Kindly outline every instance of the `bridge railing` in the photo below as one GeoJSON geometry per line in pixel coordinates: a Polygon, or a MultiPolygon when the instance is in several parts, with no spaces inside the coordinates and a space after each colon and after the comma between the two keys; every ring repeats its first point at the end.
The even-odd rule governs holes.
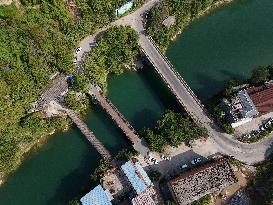
{"type": "Polygon", "coordinates": [[[107,149],[103,146],[103,145],[88,128],[84,122],[79,118],[78,117],[73,111],[68,109],[64,109],[67,114],[70,118],[80,130],[84,135],[87,139],[96,149],[104,158],[109,159],[111,158],[111,156],[107,149]]]}
{"type": "MultiPolygon", "coordinates": [[[[133,127],[129,122],[119,111],[112,103],[108,98],[102,95],[100,91],[96,90],[98,91],[93,92],[95,97],[99,103],[108,114],[109,115],[110,115],[113,121],[119,126],[130,141],[134,144],[141,139],[133,127]],[[113,110],[116,116],[113,115],[109,110],[109,109],[113,110]]],[[[91,91],[90,93],[92,93],[91,91]]]]}
{"type": "MultiPolygon", "coordinates": [[[[208,119],[209,121],[206,123],[211,123],[213,120],[208,112],[202,103],[194,93],[188,85],[177,71],[175,70],[173,66],[166,57],[162,53],[155,43],[152,38],[148,36],[148,40],[152,43],[154,47],[160,55],[168,65],[170,69],[177,78],[179,81],[185,88],[192,97],[197,104],[208,119]]],[[[179,102],[183,107],[186,111],[195,121],[196,122],[201,125],[204,125],[205,122],[201,122],[197,115],[196,114],[190,111],[187,107],[183,101],[184,100],[179,98],[175,90],[171,87],[161,72],[156,66],[150,58],[149,56],[143,48],[142,49],[143,53],[145,54],[148,59],[153,65],[170,90],[171,90],[176,97],[179,102]]]]}
{"type": "Polygon", "coordinates": [[[148,37],[148,38],[156,49],[161,56],[167,64],[168,64],[171,69],[171,70],[179,80],[184,86],[194,99],[203,110],[204,106],[202,103],[195,94],[192,90],[188,85],[186,82],[176,70],[175,68],[174,70],[174,67],[166,57],[167,56],[163,55],[161,51],[156,44],[153,39],[149,36],[148,37]]]}

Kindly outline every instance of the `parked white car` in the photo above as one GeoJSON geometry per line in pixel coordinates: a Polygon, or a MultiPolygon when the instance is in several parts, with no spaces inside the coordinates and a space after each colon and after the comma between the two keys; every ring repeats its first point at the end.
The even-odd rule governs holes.
{"type": "Polygon", "coordinates": [[[191,163],[193,165],[195,165],[201,162],[203,160],[200,158],[196,158],[192,160],[191,163]]]}
{"type": "Polygon", "coordinates": [[[154,164],[158,164],[158,161],[154,158],[151,159],[151,160],[154,164]]]}
{"type": "Polygon", "coordinates": [[[77,64],[77,58],[74,58],[73,60],[73,64],[77,64]]]}
{"type": "Polygon", "coordinates": [[[181,171],[182,170],[187,168],[189,166],[186,164],[184,164],[180,166],[181,171]]]}
{"type": "Polygon", "coordinates": [[[80,52],[82,49],[83,48],[79,47],[76,49],[76,54],[80,52]]]}
{"type": "Polygon", "coordinates": [[[170,161],[171,159],[171,157],[169,156],[161,155],[161,157],[160,155],[161,159],[170,161]]]}

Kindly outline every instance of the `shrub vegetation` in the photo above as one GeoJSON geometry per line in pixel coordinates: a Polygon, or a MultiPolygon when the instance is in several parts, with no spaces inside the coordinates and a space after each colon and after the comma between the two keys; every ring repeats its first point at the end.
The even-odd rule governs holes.
{"type": "Polygon", "coordinates": [[[167,1],[162,1],[160,5],[151,9],[146,17],[146,26],[148,34],[152,36],[154,40],[158,43],[159,47],[165,50],[168,46],[173,38],[177,35],[179,31],[185,28],[190,22],[207,9],[216,5],[216,3],[223,2],[222,0],[165,0],[167,1]],[[168,28],[161,23],[170,16],[175,16],[176,20],[175,24],[168,28]]]}
{"type": "Polygon", "coordinates": [[[207,136],[208,134],[206,129],[195,124],[190,118],[183,115],[179,113],[176,113],[168,109],[163,115],[160,120],[158,120],[154,129],[153,130],[149,129],[144,130],[145,135],[150,148],[152,151],[163,152],[165,145],[169,145],[173,147],[177,147],[183,142],[187,143],[193,140],[197,139],[201,136],[207,136]]]}
{"type": "MultiPolygon", "coordinates": [[[[21,4],[17,6],[14,3],[8,6],[4,5],[0,5],[0,123],[0,177],[6,173],[14,169],[26,148],[31,146],[38,138],[56,129],[63,127],[65,120],[61,118],[46,119],[39,113],[29,114],[30,104],[38,99],[41,90],[50,84],[49,74],[57,72],[67,74],[74,73],[75,69],[72,62],[74,49],[78,43],[82,38],[115,19],[115,9],[125,0],[109,0],[105,1],[97,0],[77,0],[73,1],[53,0],[21,0],[21,4]]],[[[112,28],[103,35],[99,41],[100,47],[96,48],[94,54],[100,55],[88,57],[86,74],[94,82],[105,85],[106,79],[104,74],[113,73],[121,73],[123,68],[131,65],[132,61],[131,57],[135,57],[137,53],[137,48],[135,42],[136,36],[129,28],[112,28]],[[106,46],[107,42],[114,46],[106,46]],[[125,46],[129,46],[124,51],[125,46]]],[[[77,91],[81,90],[86,91],[86,78],[78,77],[73,88],[77,91]]],[[[70,102],[73,96],[69,96],[66,100],[73,108],[79,106],[70,102]]],[[[138,5],[142,4],[143,0],[134,1],[138,5]]]]}

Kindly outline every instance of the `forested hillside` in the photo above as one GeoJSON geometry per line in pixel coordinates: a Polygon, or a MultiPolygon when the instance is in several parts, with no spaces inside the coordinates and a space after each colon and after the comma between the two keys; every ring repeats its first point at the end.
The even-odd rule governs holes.
{"type": "MultiPolygon", "coordinates": [[[[97,0],[77,0],[73,1],[55,0],[22,0],[19,5],[12,4],[8,6],[0,6],[0,123],[0,177],[14,168],[25,149],[29,148],[32,143],[38,138],[49,133],[51,131],[62,128],[65,124],[65,120],[60,118],[46,120],[41,118],[41,113],[31,114],[27,113],[30,107],[30,103],[36,101],[43,88],[50,84],[49,74],[58,71],[62,73],[73,73],[75,68],[72,63],[73,53],[79,41],[85,36],[94,32],[100,27],[115,19],[115,9],[125,0],[109,0],[105,1],[97,0]]],[[[144,1],[140,0],[135,2],[139,4],[144,1]]]]}

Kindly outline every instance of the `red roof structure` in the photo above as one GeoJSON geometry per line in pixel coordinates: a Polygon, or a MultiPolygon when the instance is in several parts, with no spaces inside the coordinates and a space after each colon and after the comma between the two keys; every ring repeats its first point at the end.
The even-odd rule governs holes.
{"type": "Polygon", "coordinates": [[[255,106],[259,113],[264,114],[273,111],[273,84],[271,83],[266,83],[261,86],[248,88],[246,91],[250,97],[255,106]]]}

